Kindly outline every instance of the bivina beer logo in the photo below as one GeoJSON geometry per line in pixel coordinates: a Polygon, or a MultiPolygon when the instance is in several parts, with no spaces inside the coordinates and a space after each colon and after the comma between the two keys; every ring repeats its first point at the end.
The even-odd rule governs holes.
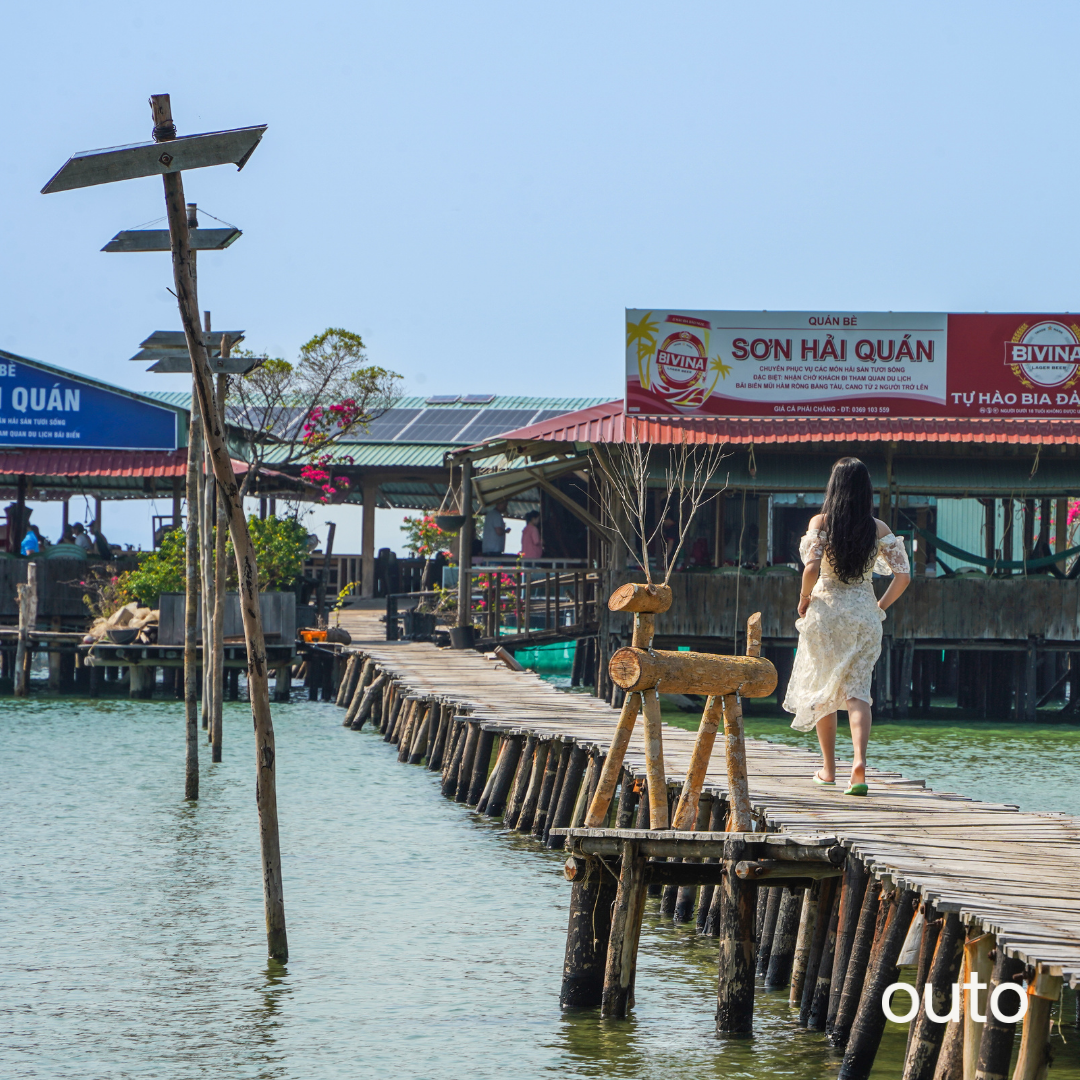
{"type": "Polygon", "coordinates": [[[627,323],[627,347],[636,344],[639,377],[642,388],[650,390],[672,407],[690,410],[699,408],[711,394],[721,376],[730,371],[719,356],[709,359],[711,325],[708,321],[684,315],[668,314],[663,320],[664,330],[672,329],[657,345],[659,322],[650,311],[637,323],[627,323]]]}
{"type": "Polygon", "coordinates": [[[1056,320],[1044,320],[1033,325],[1023,324],[1018,328],[1011,340],[1005,343],[1005,363],[1024,386],[1030,389],[1051,388],[1068,389],[1080,380],[1080,326],[1065,324],[1056,320]]]}

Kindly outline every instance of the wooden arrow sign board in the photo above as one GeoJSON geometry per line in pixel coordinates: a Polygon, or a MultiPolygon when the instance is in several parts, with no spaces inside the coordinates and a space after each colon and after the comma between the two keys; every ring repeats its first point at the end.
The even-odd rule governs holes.
{"type": "MultiPolygon", "coordinates": [[[[167,252],[172,250],[169,230],[147,230],[122,230],[100,250],[107,252],[167,252]]],[[[235,228],[207,229],[196,228],[191,230],[191,249],[196,250],[224,250],[243,234],[240,230],[235,228]]]]}
{"type": "Polygon", "coordinates": [[[193,169],[232,163],[241,169],[254,151],[266,129],[266,124],[251,127],[187,136],[160,142],[149,142],[83,152],[73,155],[42,189],[42,193],[51,193],[146,176],[170,174],[193,169]]]}
{"type": "MultiPolygon", "coordinates": [[[[210,370],[216,374],[246,374],[264,361],[265,357],[229,357],[223,360],[219,354],[210,357],[210,370]]],[[[192,373],[191,363],[189,355],[180,351],[163,356],[147,370],[156,373],[192,373]]]]}
{"type": "MultiPolygon", "coordinates": [[[[141,349],[175,350],[180,349],[187,351],[187,343],[185,333],[181,331],[156,331],[139,344],[141,349]]],[[[219,349],[222,337],[226,338],[231,349],[244,339],[244,331],[204,331],[202,335],[204,345],[208,348],[219,349]]]]}

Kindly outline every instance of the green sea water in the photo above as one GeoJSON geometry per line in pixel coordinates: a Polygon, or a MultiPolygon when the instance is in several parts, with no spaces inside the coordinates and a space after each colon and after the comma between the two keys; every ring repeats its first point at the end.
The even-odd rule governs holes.
{"type": "MultiPolygon", "coordinates": [[[[396,750],[371,733],[346,731],[334,705],[304,702],[275,706],[285,894],[291,957],[284,967],[266,962],[249,714],[245,703],[226,703],[224,763],[212,766],[204,752],[199,803],[183,801],[183,718],[179,702],[34,698],[0,703],[0,941],[0,1077],[296,1078],[729,1078],[833,1078],[840,1061],[821,1036],[797,1028],[782,994],[759,993],[753,1039],[718,1040],[713,1032],[716,944],[664,920],[651,905],[643,933],[636,1010],[626,1023],[602,1021],[595,1013],[562,1014],[557,1004],[569,897],[559,856],[440,796],[437,775],[397,763],[396,750]]],[[[949,788],[1033,808],[1078,810],[1075,774],[1078,728],[881,724],[871,744],[872,759],[949,788]]],[[[1080,1032],[1066,1025],[1051,1078],[1080,1078],[1080,1032]]],[[[875,1077],[899,1077],[904,1031],[891,1026],[878,1056],[875,1077]]],[[[806,743],[780,721],[753,718],[751,733],[806,743]]]]}

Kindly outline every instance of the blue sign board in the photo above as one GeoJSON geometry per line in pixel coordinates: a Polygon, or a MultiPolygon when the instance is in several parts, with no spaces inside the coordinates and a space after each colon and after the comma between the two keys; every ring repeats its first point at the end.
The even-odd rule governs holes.
{"type": "Polygon", "coordinates": [[[176,411],[127,396],[119,392],[64,376],[59,371],[14,360],[8,354],[0,356],[0,447],[127,449],[172,450],[178,445],[176,411]]]}

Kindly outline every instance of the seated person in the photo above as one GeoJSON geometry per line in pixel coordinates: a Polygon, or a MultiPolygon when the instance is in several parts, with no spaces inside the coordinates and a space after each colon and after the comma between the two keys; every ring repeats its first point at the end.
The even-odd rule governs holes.
{"type": "Polygon", "coordinates": [[[41,544],[36,529],[32,526],[28,526],[27,531],[20,545],[20,551],[22,555],[28,557],[36,555],[40,553],[41,544]]]}
{"type": "Polygon", "coordinates": [[[73,542],[88,552],[94,547],[93,541],[81,523],[75,523],[71,528],[73,535],[73,542]]]}

